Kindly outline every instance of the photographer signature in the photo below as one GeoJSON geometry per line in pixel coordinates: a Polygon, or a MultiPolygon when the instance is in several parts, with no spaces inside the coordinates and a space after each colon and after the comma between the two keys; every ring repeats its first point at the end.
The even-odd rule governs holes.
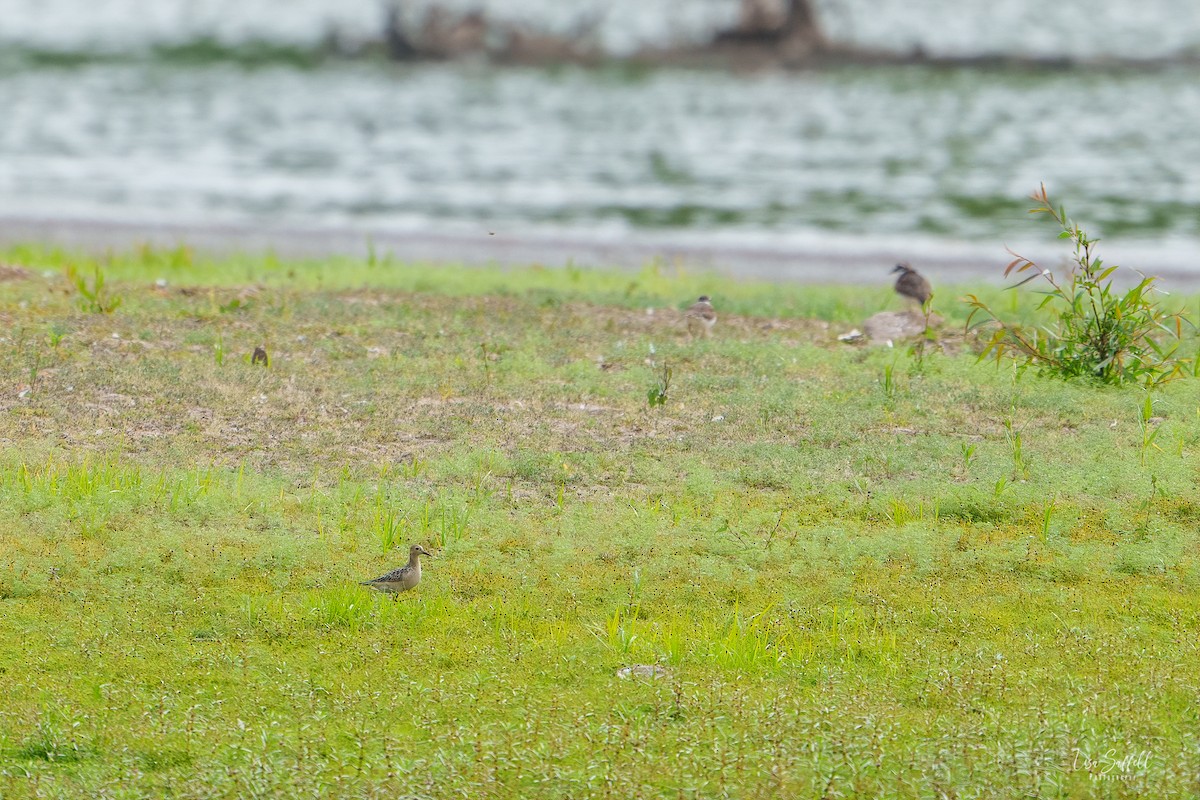
{"type": "Polygon", "coordinates": [[[1125,780],[1148,769],[1152,754],[1149,749],[1125,754],[1119,757],[1116,747],[1097,755],[1088,754],[1075,747],[1072,770],[1083,769],[1092,774],[1094,778],[1101,780],[1125,780]]]}

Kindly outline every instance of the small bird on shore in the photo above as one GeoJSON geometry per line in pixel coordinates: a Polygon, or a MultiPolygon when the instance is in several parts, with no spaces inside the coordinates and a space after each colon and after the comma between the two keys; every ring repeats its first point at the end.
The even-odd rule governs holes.
{"type": "Polygon", "coordinates": [[[708,295],[701,295],[698,300],[685,311],[685,316],[689,334],[694,337],[698,336],[709,337],[717,319],[712,303],[708,295]]]}
{"type": "Polygon", "coordinates": [[[897,265],[891,272],[901,273],[894,286],[896,292],[902,296],[914,300],[924,311],[933,293],[929,281],[905,262],[897,265]]]}
{"type": "Polygon", "coordinates": [[[392,596],[393,601],[397,601],[399,593],[414,589],[419,583],[421,578],[420,556],[433,557],[421,545],[415,544],[410,547],[408,564],[403,567],[396,569],[370,581],[360,583],[363,585],[392,596]]]}
{"type": "Polygon", "coordinates": [[[268,355],[264,347],[258,345],[253,352],[251,360],[252,365],[261,365],[265,367],[269,366],[269,360],[268,355]]]}

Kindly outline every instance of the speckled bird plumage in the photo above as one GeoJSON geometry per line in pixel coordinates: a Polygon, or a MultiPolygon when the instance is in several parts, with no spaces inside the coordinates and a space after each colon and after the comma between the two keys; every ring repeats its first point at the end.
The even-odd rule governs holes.
{"type": "Polygon", "coordinates": [[[708,337],[717,319],[712,303],[707,295],[701,295],[698,300],[685,311],[685,316],[689,332],[693,337],[698,335],[708,337]]]}
{"type": "Polygon", "coordinates": [[[415,588],[421,580],[421,567],[420,558],[422,554],[431,558],[431,554],[420,545],[412,545],[408,562],[405,566],[398,568],[370,581],[362,582],[363,585],[391,595],[394,601],[398,599],[398,594],[415,588]]]}

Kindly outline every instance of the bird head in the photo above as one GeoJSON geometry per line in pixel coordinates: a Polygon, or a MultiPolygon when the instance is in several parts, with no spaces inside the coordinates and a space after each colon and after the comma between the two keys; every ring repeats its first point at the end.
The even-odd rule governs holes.
{"type": "Polygon", "coordinates": [[[419,544],[415,544],[410,547],[410,557],[421,555],[429,557],[434,557],[419,544]]]}
{"type": "Polygon", "coordinates": [[[706,303],[711,302],[709,295],[702,295],[698,298],[698,302],[706,303]]]}
{"type": "Polygon", "coordinates": [[[893,273],[904,273],[911,272],[912,268],[908,264],[904,263],[900,263],[895,266],[893,270],[890,271],[893,273]]]}

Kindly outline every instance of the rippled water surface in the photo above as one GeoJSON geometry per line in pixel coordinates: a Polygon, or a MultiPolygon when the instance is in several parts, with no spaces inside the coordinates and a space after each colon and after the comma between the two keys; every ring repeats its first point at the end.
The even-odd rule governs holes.
{"type": "MultiPolygon", "coordinates": [[[[224,60],[110,56],[209,35],[231,41],[315,42],[330,23],[368,33],[379,16],[376,2],[292,2],[286,15],[267,2],[112,2],[91,7],[72,0],[0,0],[0,93],[7,115],[0,132],[0,215],[149,221],[355,224],[385,230],[563,232],[611,238],[663,231],[704,241],[750,243],[897,237],[991,242],[1029,230],[1023,198],[1042,181],[1105,237],[1189,248],[1200,236],[1200,78],[1194,69],[1041,72],[874,68],[750,75],[681,71],[491,69],[476,65],[397,66],[378,62],[327,62],[305,68],[284,60],[247,67],[224,60]],[[75,53],[67,62],[19,56],[40,47],[75,53]]],[[[1052,24],[1082,4],[1067,3],[1045,12],[1034,2],[952,4],[914,14],[897,2],[831,4],[826,27],[856,41],[879,44],[889,18],[892,47],[914,43],[945,52],[998,51],[1021,39],[1028,52],[1070,53],[1088,47],[1087,35],[1107,29],[1112,50],[1159,56],[1194,48],[1200,24],[1178,1],[1148,0],[1134,21],[1112,4],[1086,28],[1052,24]]],[[[614,3],[604,30],[614,49],[657,36],[683,36],[728,19],[731,4],[699,0],[671,28],[668,3],[614,3]]],[[[568,24],[562,3],[494,3],[511,15],[568,24]]]]}

